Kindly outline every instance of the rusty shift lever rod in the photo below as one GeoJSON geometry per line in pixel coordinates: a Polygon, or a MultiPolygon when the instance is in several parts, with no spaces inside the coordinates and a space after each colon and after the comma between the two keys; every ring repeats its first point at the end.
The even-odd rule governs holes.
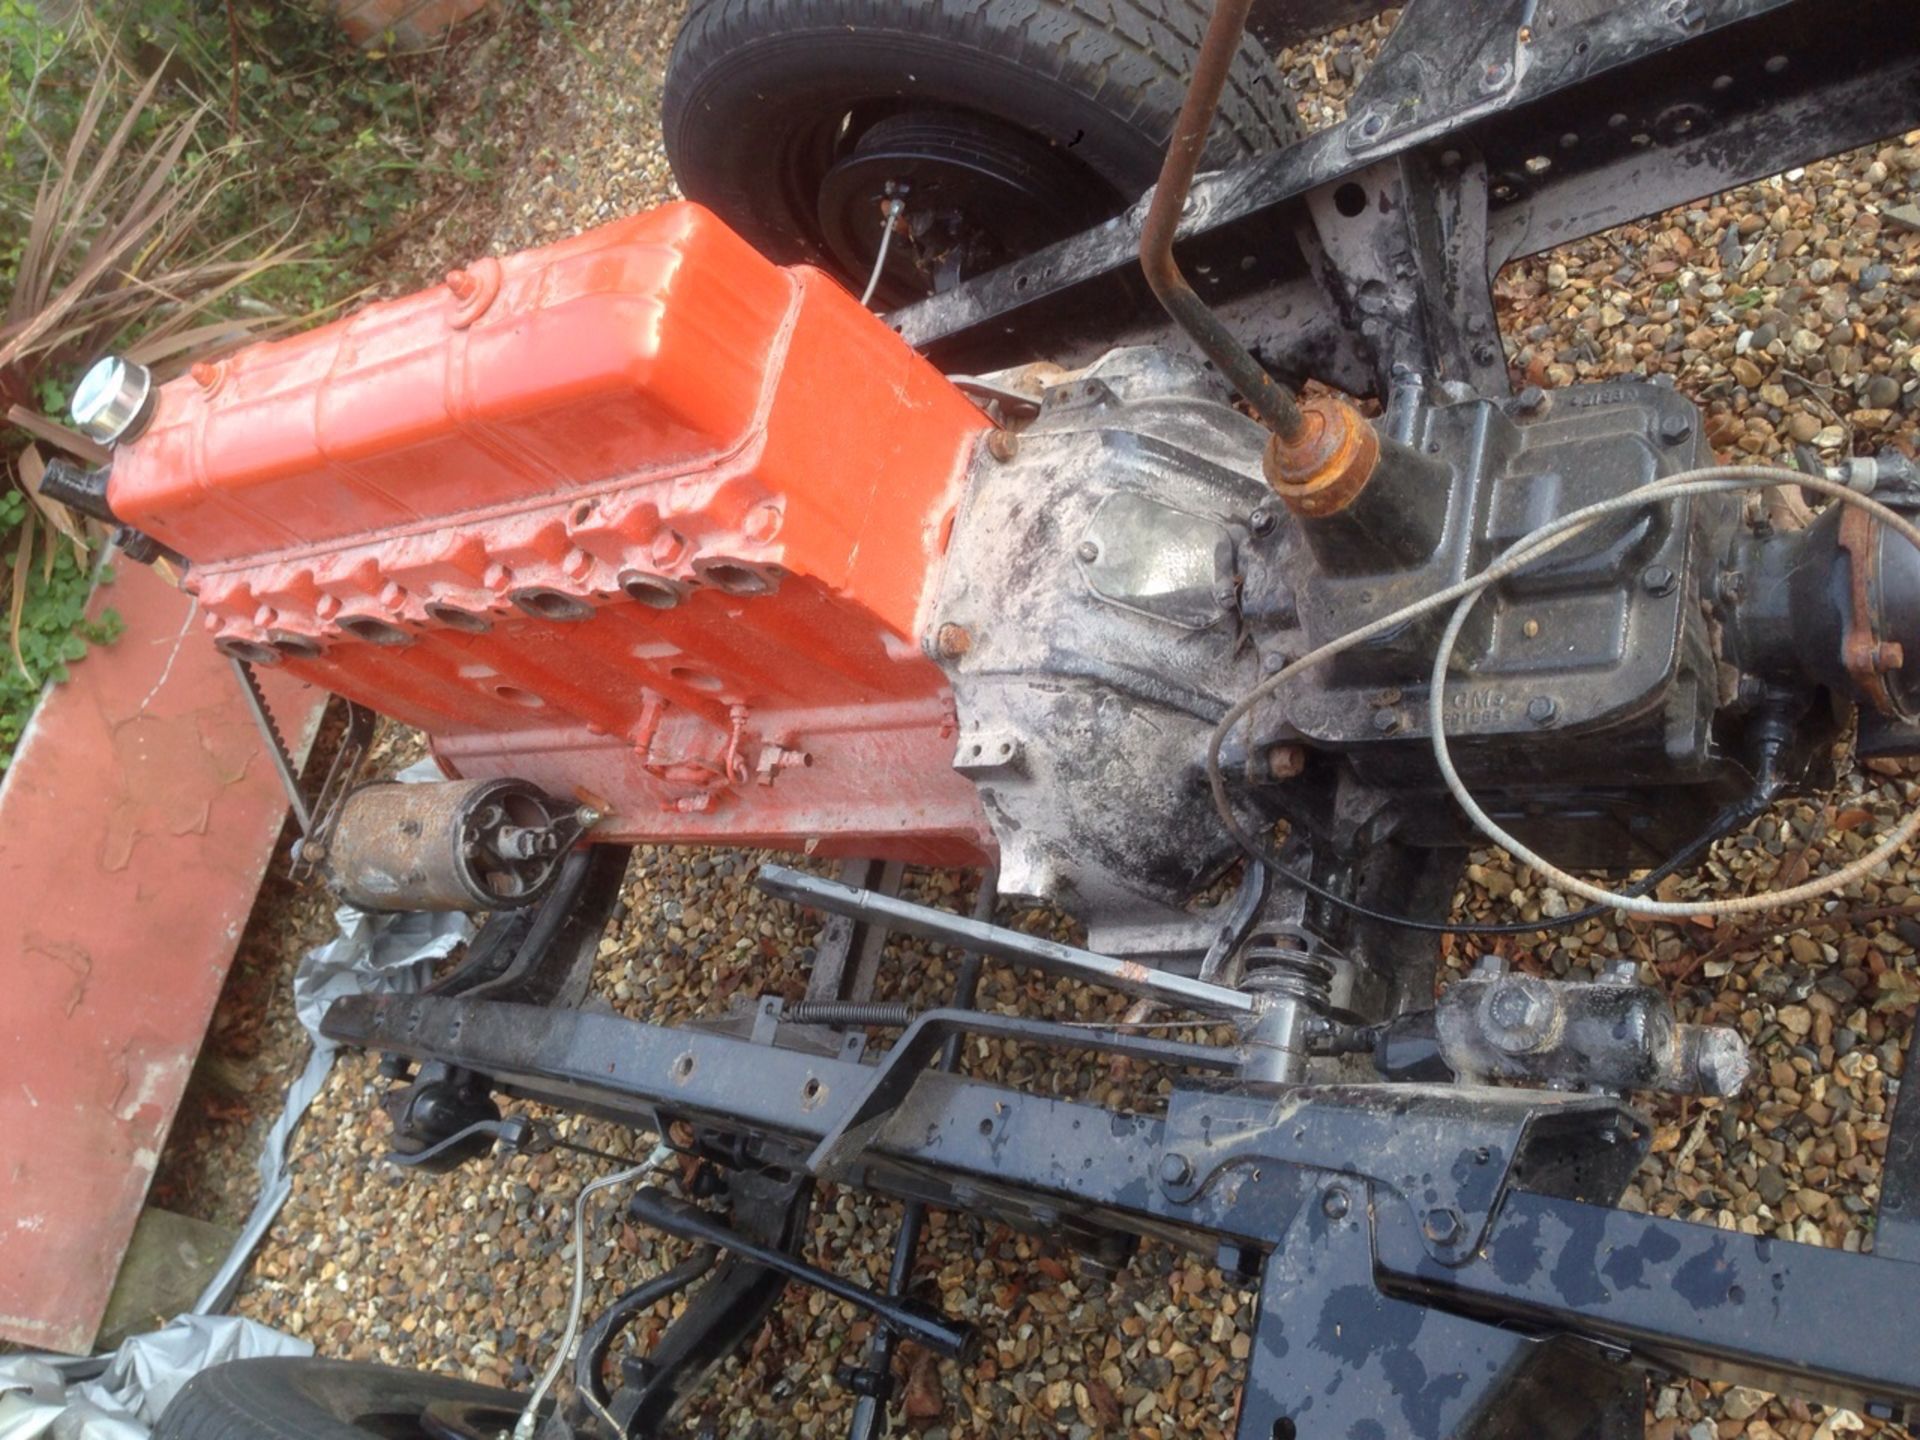
{"type": "Polygon", "coordinates": [[[1164,308],[1230,382],[1267,427],[1286,441],[1299,439],[1305,421],[1294,394],[1273,378],[1191,287],[1173,255],[1173,241],[1200,160],[1204,152],[1221,97],[1246,26],[1252,0],[1218,0],[1196,58],[1194,71],[1141,232],[1140,261],[1149,285],[1164,308]]]}
{"type": "MultiPolygon", "coordinates": [[[[1194,291],[1173,256],[1174,237],[1245,27],[1252,0],[1217,0],[1142,230],[1140,254],[1143,273],[1161,304],[1240,394],[1271,433],[1262,462],[1266,478],[1294,514],[1312,524],[1327,522],[1350,530],[1357,523],[1348,517],[1382,469],[1415,483],[1432,483],[1432,474],[1416,474],[1418,457],[1390,441],[1384,443],[1352,403],[1337,395],[1320,395],[1302,404],[1286,386],[1277,381],[1194,291]]],[[[1364,531],[1396,528],[1405,496],[1375,494],[1368,508],[1380,512],[1359,526],[1364,531]]]]}

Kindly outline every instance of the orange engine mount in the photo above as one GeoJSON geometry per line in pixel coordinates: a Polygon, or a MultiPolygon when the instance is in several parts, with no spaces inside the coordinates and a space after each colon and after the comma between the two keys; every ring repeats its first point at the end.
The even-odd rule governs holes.
{"type": "Polygon", "coordinates": [[[145,432],[117,452],[108,495],[115,516],[184,556],[208,628],[227,653],[291,671],[427,732],[443,769],[464,778],[519,777],[605,812],[601,839],[768,845],[956,864],[991,854],[992,840],[972,784],[953,769],[955,705],[942,673],[920,650],[931,591],[973,453],[991,422],[963,395],[823,273],[770,264],[701,207],[680,203],[507,259],[482,261],[428,290],[285,341],[256,345],[162,387],[145,432]]]}

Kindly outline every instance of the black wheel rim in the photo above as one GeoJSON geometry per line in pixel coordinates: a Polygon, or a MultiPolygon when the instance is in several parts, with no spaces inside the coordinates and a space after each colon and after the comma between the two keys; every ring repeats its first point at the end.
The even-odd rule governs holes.
{"type": "Polygon", "coordinates": [[[849,111],[825,146],[817,138],[799,137],[792,169],[796,190],[813,189],[811,203],[796,193],[796,213],[813,215],[823,256],[860,292],[872,273],[893,200],[901,203],[874,303],[889,308],[938,292],[1096,223],[1119,210],[1123,198],[1067,150],[1003,121],[955,109],[922,108],[875,115],[849,111]]]}

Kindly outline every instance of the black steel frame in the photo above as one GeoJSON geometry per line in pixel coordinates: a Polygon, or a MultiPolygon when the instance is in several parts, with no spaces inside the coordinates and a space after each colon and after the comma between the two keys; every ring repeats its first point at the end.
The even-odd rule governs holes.
{"type": "MultiPolygon", "coordinates": [[[[729,1251],[638,1287],[592,1325],[574,1376],[629,1435],[656,1435],[706,1371],[756,1332],[787,1282],[822,1283],[818,1271],[768,1255],[798,1253],[814,1180],[827,1177],[901,1199],[915,1217],[929,1204],[961,1209],[1064,1241],[1104,1264],[1121,1264],[1142,1236],[1194,1248],[1261,1289],[1238,1433],[1239,1437],[1626,1437],[1641,1434],[1644,1373],[1689,1372],[1794,1393],[1895,1421],[1920,1415],[1920,1293],[1911,1217],[1920,1107],[1903,1095],[1896,1116],[1875,1255],[1784,1243],[1611,1208],[1647,1151],[1647,1125],[1615,1097],[1433,1084],[1274,1086],[1232,1080],[1234,1051],[968,1010],[979,964],[970,961],[956,1008],[921,1013],[875,1064],[860,1040],[783,1018],[779,1001],[762,1002],[740,1024],[670,1028],[495,994],[344,999],[326,1016],[326,1035],[506,1094],[671,1137],[715,1166],[695,1193],[729,1196],[734,1230],[646,1195],[634,1217],[729,1251]],[[1007,1089],[950,1072],[967,1032],[1037,1047],[1117,1052],[1181,1071],[1165,1115],[1139,1115],[1007,1089]],[[662,1296],[705,1275],[685,1314],[609,1395],[599,1373],[620,1327],[662,1296]]],[[[935,1317],[903,1311],[919,1220],[909,1219],[893,1284],[864,1303],[908,1335],[958,1336],[935,1317]]],[[[514,966],[530,994],[551,988],[544,972],[572,970],[579,948],[536,920],[514,966]]],[[[841,1376],[861,1394],[855,1435],[883,1433],[890,1343],[841,1376]]],[[[860,919],[835,931],[818,974],[843,976],[846,955],[883,946],[886,933],[860,919]]],[[[570,1422],[592,1434],[593,1416],[576,1408],[570,1422]]]]}
{"type": "MultiPolygon", "coordinates": [[[[704,1194],[730,1196],[733,1230],[676,1211],[683,1232],[721,1249],[633,1292],[590,1328],[570,1419],[590,1431],[604,1413],[631,1434],[655,1434],[705,1370],[752,1334],[791,1278],[815,1178],[830,1175],[906,1202],[889,1290],[862,1302],[900,1320],[925,1205],[951,1206],[1063,1238],[1102,1265],[1118,1263],[1147,1235],[1209,1252],[1261,1290],[1240,1437],[1626,1437],[1640,1434],[1646,1371],[1689,1370],[1902,1419],[1920,1411],[1920,1084],[1907,1085],[1897,1105],[1872,1256],[1788,1244],[1612,1209],[1649,1141],[1643,1121],[1610,1097],[1415,1084],[1281,1087],[1235,1080],[1229,1052],[970,1011],[981,961],[969,957],[953,1008],[917,1017],[879,1064],[865,1059],[863,1023],[909,1021],[868,1007],[887,920],[837,916],[822,937],[804,1024],[771,1000],[736,1020],[673,1029],[572,1009],[618,884],[617,856],[576,864],[539,912],[492,921],[472,964],[438,994],[340,1001],[325,1021],[330,1038],[386,1052],[435,1122],[415,1142],[439,1142],[491,1114],[489,1089],[657,1132],[712,1162],[704,1194]],[[1008,1090],[951,1072],[968,1030],[1031,1046],[1113,1050],[1172,1067],[1181,1077],[1165,1115],[1136,1115],[1008,1090]],[[664,1293],[700,1281],[685,1317],[608,1392],[601,1373],[620,1327],[664,1293]]],[[[1176,252],[1200,293],[1277,374],[1378,394],[1407,377],[1484,396],[1508,388],[1490,281],[1507,261],[1920,124],[1920,18],[1900,0],[1412,0],[1340,127],[1194,185],[1176,252]]],[[[1131,214],[892,316],[904,336],[952,370],[1088,355],[1129,340],[1182,344],[1137,275],[1142,202],[1131,214]]],[[[1255,11],[1270,40],[1378,10],[1373,0],[1270,0],[1255,11]]],[[[859,1394],[856,1437],[883,1431],[893,1328],[884,1323],[863,1362],[840,1377],[859,1394]]],[[[859,862],[845,876],[862,889],[897,887],[899,868],[859,862]]]]}
{"type": "MultiPolygon", "coordinates": [[[[1318,378],[1354,394],[1385,393],[1396,367],[1488,396],[1509,388],[1491,296],[1491,279],[1505,263],[1910,129],[1920,118],[1920,33],[1906,0],[1412,0],[1352,99],[1346,122],[1257,161],[1199,178],[1190,194],[1175,253],[1198,291],[1271,368],[1287,379],[1318,378]]],[[[1144,200],[1125,216],[895,313],[900,333],[949,369],[976,370],[1096,353],[1122,341],[1184,344],[1137,275],[1144,200]]],[[[1313,0],[1309,9],[1378,9],[1313,0]]]]}

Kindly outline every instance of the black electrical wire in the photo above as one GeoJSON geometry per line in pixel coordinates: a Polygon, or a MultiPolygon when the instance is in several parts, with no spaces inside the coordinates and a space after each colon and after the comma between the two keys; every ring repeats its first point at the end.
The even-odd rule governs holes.
{"type": "MultiPolygon", "coordinates": [[[[1559,931],[1611,913],[1615,906],[1597,903],[1563,916],[1544,918],[1538,921],[1470,924],[1424,921],[1378,909],[1347,897],[1289,868],[1267,847],[1246,831],[1229,812],[1223,812],[1226,827],[1249,858],[1279,878],[1359,918],[1419,933],[1471,937],[1517,936],[1559,931]]],[[[1781,783],[1765,774],[1751,794],[1725,807],[1701,834],[1622,892],[1630,897],[1640,895],[1700,857],[1716,843],[1758,818],[1781,792],[1781,783]]]]}

